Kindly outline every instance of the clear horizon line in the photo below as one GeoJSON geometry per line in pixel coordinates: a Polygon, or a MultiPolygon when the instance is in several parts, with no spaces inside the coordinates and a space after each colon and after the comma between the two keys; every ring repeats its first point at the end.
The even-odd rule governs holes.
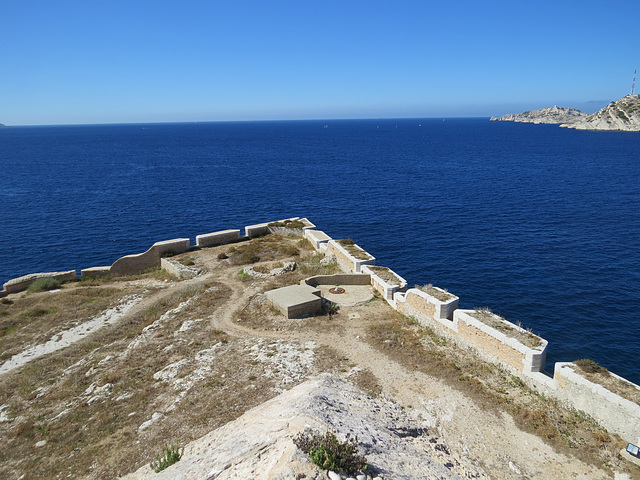
{"type": "Polygon", "coordinates": [[[483,116],[459,116],[407,117],[376,117],[332,118],[268,119],[223,120],[167,121],[148,121],[126,122],[77,123],[26,124],[2,124],[4,128],[27,127],[47,127],[70,126],[104,126],[127,125],[159,125],[180,124],[213,123],[257,123],[280,122],[308,122],[351,121],[374,120],[417,120],[460,119],[488,119],[493,117],[485,115],[483,116]]]}

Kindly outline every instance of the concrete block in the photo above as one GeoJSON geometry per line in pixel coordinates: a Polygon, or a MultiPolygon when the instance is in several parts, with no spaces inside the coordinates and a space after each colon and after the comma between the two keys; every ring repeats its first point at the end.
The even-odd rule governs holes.
{"type": "Polygon", "coordinates": [[[316,251],[321,251],[321,245],[326,245],[331,238],[324,231],[313,230],[305,230],[304,235],[306,239],[310,242],[316,251]]]}
{"type": "Polygon", "coordinates": [[[210,247],[229,243],[238,240],[240,237],[240,229],[230,229],[206,234],[196,235],[196,246],[201,247],[210,247]]]}
{"type": "Polygon", "coordinates": [[[294,318],[306,315],[312,315],[320,313],[322,309],[322,302],[319,289],[306,285],[291,285],[293,286],[284,287],[267,292],[266,295],[268,303],[279,310],[288,318],[294,318]]]}
{"type": "Polygon", "coordinates": [[[81,278],[90,277],[100,277],[110,274],[111,266],[100,266],[98,267],[92,267],[81,270],[81,278]]]}
{"type": "Polygon", "coordinates": [[[179,238],[175,239],[157,242],[153,244],[152,248],[156,250],[160,257],[169,254],[175,255],[186,252],[190,247],[190,238],[179,238]]]}

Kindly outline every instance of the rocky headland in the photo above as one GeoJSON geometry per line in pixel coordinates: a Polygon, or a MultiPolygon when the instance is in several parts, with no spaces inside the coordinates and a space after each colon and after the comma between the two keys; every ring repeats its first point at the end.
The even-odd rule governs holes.
{"type": "Polygon", "coordinates": [[[612,102],[604,108],[593,114],[574,122],[564,122],[561,127],[583,130],[604,130],[627,131],[640,131],[640,95],[632,95],[630,94],[616,101],[612,102]]]}
{"type": "Polygon", "coordinates": [[[576,109],[563,107],[553,106],[555,107],[544,108],[537,110],[530,110],[517,114],[509,114],[498,117],[491,117],[490,121],[511,121],[521,123],[548,124],[570,124],[575,123],[587,118],[590,115],[576,109]]]}

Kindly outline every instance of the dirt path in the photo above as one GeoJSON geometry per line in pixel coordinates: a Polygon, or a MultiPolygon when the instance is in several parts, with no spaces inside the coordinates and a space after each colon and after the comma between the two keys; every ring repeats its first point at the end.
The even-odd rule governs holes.
{"type": "Polygon", "coordinates": [[[520,430],[508,414],[483,411],[475,402],[435,377],[409,370],[386,356],[365,341],[370,315],[374,316],[391,308],[382,301],[377,301],[364,311],[362,307],[342,307],[340,317],[347,320],[340,323],[341,331],[294,330],[284,331],[248,327],[234,322],[234,315],[238,309],[244,307],[261,288],[260,282],[241,282],[237,276],[237,268],[230,267],[215,273],[215,278],[230,287],[232,292],[228,300],[211,320],[213,326],[241,339],[275,339],[301,343],[312,341],[318,346],[330,347],[355,367],[350,371],[369,370],[382,388],[382,394],[409,409],[420,426],[435,429],[452,452],[459,458],[485,470],[491,477],[504,479],[539,478],[563,480],[567,478],[584,479],[601,479],[610,478],[603,471],[555,451],[536,436],[520,430]],[[349,318],[350,312],[357,313],[356,318],[349,318]]]}

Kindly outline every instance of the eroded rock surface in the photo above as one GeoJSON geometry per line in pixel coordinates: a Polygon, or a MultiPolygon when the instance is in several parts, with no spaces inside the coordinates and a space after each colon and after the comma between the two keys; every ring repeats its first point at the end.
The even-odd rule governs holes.
{"type": "Polygon", "coordinates": [[[309,427],[320,432],[333,431],[343,438],[348,434],[356,435],[369,464],[372,474],[396,480],[422,478],[453,479],[464,478],[487,478],[481,469],[451,454],[446,446],[426,428],[416,429],[415,422],[411,421],[397,405],[380,397],[373,398],[335,376],[327,374],[308,381],[249,411],[236,420],[188,444],[181,461],[156,475],[148,465],[123,478],[127,480],[158,479],[200,479],[260,478],[297,479],[301,478],[320,479],[323,475],[293,443],[293,436],[309,427]],[[420,445],[427,442],[437,445],[440,458],[434,459],[420,445]]]}

